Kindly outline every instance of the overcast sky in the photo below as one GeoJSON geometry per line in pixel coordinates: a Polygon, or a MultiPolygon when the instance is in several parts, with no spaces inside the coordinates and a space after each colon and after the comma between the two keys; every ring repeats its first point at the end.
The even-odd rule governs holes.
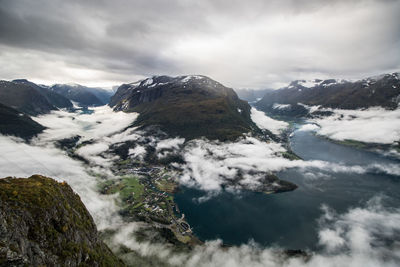
{"type": "Polygon", "coordinates": [[[168,75],[203,74],[234,88],[276,88],[295,79],[328,78],[332,77],[353,79],[400,70],[400,0],[359,1],[345,0],[341,1],[287,0],[268,1],[264,0],[199,1],[179,0],[118,0],[75,1],[49,0],[0,0],[0,79],[28,78],[33,81],[49,84],[57,82],[77,82],[85,85],[108,86],[135,81],[144,77],[164,74],[168,75]]]}

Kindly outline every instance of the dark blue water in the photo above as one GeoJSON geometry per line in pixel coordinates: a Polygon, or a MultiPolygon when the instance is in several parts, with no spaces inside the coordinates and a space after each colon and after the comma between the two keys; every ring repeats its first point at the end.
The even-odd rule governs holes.
{"type": "MultiPolygon", "coordinates": [[[[295,191],[278,194],[266,195],[261,193],[245,192],[239,195],[235,195],[225,192],[203,203],[199,203],[193,200],[206,194],[197,190],[186,188],[177,194],[175,199],[190,225],[194,228],[195,234],[202,240],[222,239],[225,243],[237,245],[253,240],[264,246],[277,245],[291,249],[318,249],[318,219],[322,214],[321,205],[326,204],[338,212],[344,212],[352,207],[364,205],[366,201],[377,195],[387,196],[385,204],[398,207],[400,202],[400,177],[377,172],[373,172],[361,174],[351,173],[335,173],[329,170],[311,169],[306,171],[297,169],[288,169],[277,174],[280,178],[296,183],[300,187],[295,191]]],[[[373,153],[333,143],[318,137],[309,132],[296,131],[291,139],[291,144],[293,151],[305,160],[321,160],[348,165],[389,164],[400,164],[398,160],[373,153]]]]}

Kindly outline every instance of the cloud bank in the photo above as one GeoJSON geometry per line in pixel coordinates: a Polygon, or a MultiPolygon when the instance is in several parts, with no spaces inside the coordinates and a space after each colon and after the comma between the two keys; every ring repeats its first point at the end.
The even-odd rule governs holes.
{"type": "Polygon", "coordinates": [[[322,109],[320,110],[333,112],[334,113],[330,116],[318,118],[309,121],[315,124],[308,124],[301,127],[300,130],[311,130],[316,131],[317,134],[329,137],[329,138],[342,141],[345,140],[354,140],[369,143],[392,144],[400,141],[400,109],[392,110],[387,110],[377,107],[363,110],[352,110],[330,109],[322,109]]]}
{"type": "MultiPolygon", "coordinates": [[[[21,140],[15,138],[2,136],[0,134],[0,147],[2,154],[0,157],[0,171],[1,177],[11,176],[20,177],[28,177],[34,174],[39,174],[54,178],[59,181],[66,181],[80,196],[83,202],[95,220],[97,227],[101,230],[117,223],[119,217],[117,214],[118,209],[114,202],[112,197],[101,195],[97,193],[97,180],[88,174],[88,168],[81,163],[68,157],[64,152],[51,145],[43,146],[28,145],[21,140]]],[[[91,171],[97,171],[95,168],[91,171]]]]}
{"type": "Polygon", "coordinates": [[[299,160],[290,160],[283,157],[282,153],[286,151],[280,144],[273,142],[268,143],[251,137],[247,137],[237,142],[228,142],[222,143],[203,140],[196,140],[192,141],[186,145],[183,154],[186,164],[182,165],[183,173],[179,181],[187,186],[196,188],[216,194],[224,188],[233,190],[240,189],[242,185],[247,188],[253,188],[258,185],[266,173],[278,172],[288,168],[297,168],[301,171],[307,173],[320,173],[318,177],[314,176],[310,178],[317,178],[325,177],[329,172],[338,173],[383,173],[396,176],[400,176],[400,167],[395,164],[388,164],[374,163],[366,165],[349,165],[317,160],[311,160],[307,161],[299,160]],[[238,174],[242,175],[242,179],[238,181],[238,174]],[[231,181],[236,181],[233,185],[231,181]]]}
{"type": "Polygon", "coordinates": [[[262,111],[258,111],[256,108],[252,107],[251,110],[251,119],[256,123],[259,128],[268,130],[272,132],[273,134],[278,135],[285,129],[289,126],[289,124],[283,121],[276,120],[269,117],[263,112],[262,111]]]}

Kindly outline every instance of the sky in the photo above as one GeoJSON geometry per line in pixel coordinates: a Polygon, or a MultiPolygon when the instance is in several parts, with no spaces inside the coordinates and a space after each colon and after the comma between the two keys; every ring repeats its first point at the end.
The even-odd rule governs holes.
{"type": "Polygon", "coordinates": [[[0,0],[0,79],[26,78],[35,82],[47,84],[75,82],[85,85],[109,87],[155,75],[170,75],[203,74],[233,88],[278,88],[296,79],[333,78],[358,79],[400,70],[400,0],[270,0],[233,1],[211,0],[198,1],[182,0],[133,0],[96,0],[77,1],[47,0],[0,0]]]}

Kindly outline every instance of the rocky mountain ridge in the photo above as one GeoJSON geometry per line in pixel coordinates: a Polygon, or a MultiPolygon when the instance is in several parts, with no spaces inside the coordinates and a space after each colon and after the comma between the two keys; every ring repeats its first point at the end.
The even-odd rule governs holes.
{"type": "Polygon", "coordinates": [[[107,104],[112,96],[113,92],[101,88],[89,87],[84,86],[77,84],[56,84],[49,87],[49,90],[58,93],[71,100],[77,102],[82,105],[89,106],[99,106],[107,104]]]}
{"type": "Polygon", "coordinates": [[[293,81],[286,87],[266,93],[264,97],[255,104],[258,108],[276,115],[301,116],[305,115],[308,111],[303,107],[299,103],[311,106],[320,106],[328,108],[351,109],[370,108],[368,107],[380,106],[387,109],[393,109],[397,108],[400,102],[400,73],[392,73],[368,78],[356,81],[336,80],[335,79],[306,81],[302,80],[293,81]]]}
{"type": "Polygon", "coordinates": [[[152,126],[158,126],[164,131],[174,136],[179,136],[189,139],[198,138],[203,136],[210,139],[217,139],[221,140],[234,139],[245,133],[258,130],[257,126],[250,120],[250,107],[246,101],[240,100],[233,90],[205,76],[192,75],[175,77],[163,76],[155,76],[133,83],[121,85],[111,100],[109,105],[117,111],[136,112],[140,114],[134,125],[143,127],[152,126]]]}

